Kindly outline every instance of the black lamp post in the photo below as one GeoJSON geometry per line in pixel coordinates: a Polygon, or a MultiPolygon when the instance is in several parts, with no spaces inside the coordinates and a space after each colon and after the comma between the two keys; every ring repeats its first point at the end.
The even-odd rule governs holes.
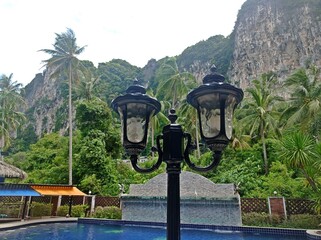
{"type": "Polygon", "coordinates": [[[138,166],[138,156],[146,146],[148,127],[150,118],[160,111],[161,105],[157,100],[146,95],[146,90],[136,81],[133,86],[128,88],[125,95],[118,97],[112,101],[112,108],[121,116],[123,146],[129,155],[133,168],[137,171],[143,173],[148,173],[157,169],[163,161],[167,165],[166,170],[168,178],[167,187],[167,240],[180,240],[180,180],[181,164],[184,160],[191,169],[199,171],[207,171],[216,167],[219,163],[222,152],[229,142],[232,134],[232,122],[234,110],[237,105],[243,98],[243,92],[242,90],[224,82],[224,77],[216,72],[216,66],[211,67],[211,74],[205,76],[203,80],[203,85],[192,91],[187,95],[187,102],[197,109],[199,120],[201,137],[213,153],[213,159],[211,165],[204,167],[200,167],[191,162],[189,156],[189,152],[191,148],[191,134],[183,132],[181,125],[176,123],[177,116],[174,109],[170,110],[169,119],[171,123],[163,128],[162,135],[157,136],[157,141],[158,161],[150,168],[145,169],[138,166]]]}

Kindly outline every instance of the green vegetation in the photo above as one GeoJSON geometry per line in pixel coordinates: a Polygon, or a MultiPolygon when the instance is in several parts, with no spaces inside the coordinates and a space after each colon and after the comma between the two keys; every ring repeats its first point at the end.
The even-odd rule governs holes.
{"type": "Polygon", "coordinates": [[[210,62],[211,64],[215,64],[222,74],[226,76],[230,62],[231,57],[232,59],[233,49],[233,35],[229,36],[230,37],[225,37],[221,35],[218,35],[211,37],[205,41],[202,41],[184,50],[177,60],[180,69],[188,69],[194,63],[202,64],[210,62]]]}
{"type": "Polygon", "coordinates": [[[24,104],[24,100],[20,93],[21,93],[21,85],[12,79],[14,74],[10,74],[10,76],[2,75],[0,78],[0,140],[1,144],[0,146],[0,150],[7,150],[11,144],[11,133],[17,130],[20,125],[24,122],[25,118],[24,114],[18,110],[24,104]]]}
{"type": "Polygon", "coordinates": [[[281,97],[274,94],[276,83],[276,76],[272,73],[267,74],[263,74],[261,78],[253,81],[253,86],[245,90],[250,96],[244,100],[242,110],[242,118],[240,119],[240,123],[242,126],[244,132],[249,131],[249,134],[252,139],[259,138],[260,142],[262,145],[262,152],[264,164],[265,174],[268,174],[268,170],[269,166],[266,145],[266,137],[273,134],[280,135],[279,131],[277,118],[279,114],[275,108],[277,101],[282,101],[281,97]]]}
{"type": "Polygon", "coordinates": [[[265,213],[248,213],[242,215],[242,219],[243,225],[247,226],[270,227],[288,228],[309,229],[321,229],[320,225],[321,217],[316,215],[303,214],[293,215],[289,216],[288,219],[284,219],[279,216],[272,216],[272,218],[269,214],[265,213]]]}
{"type": "Polygon", "coordinates": [[[4,202],[0,204],[0,211],[3,216],[7,216],[13,218],[18,218],[21,210],[22,204],[22,202],[14,202],[6,203],[4,202]]]}
{"type": "Polygon", "coordinates": [[[94,218],[98,218],[115,219],[121,219],[121,215],[122,213],[120,208],[116,207],[97,207],[94,212],[93,215],[94,218]]]}
{"type": "MultiPolygon", "coordinates": [[[[18,164],[23,169],[28,172],[28,177],[26,180],[27,182],[32,183],[55,184],[55,183],[66,184],[68,183],[68,138],[61,136],[57,133],[50,133],[52,134],[47,134],[36,143],[31,145],[29,150],[26,155],[26,159],[18,164]]],[[[14,157],[17,155],[15,153],[14,157]]]]}
{"type": "Polygon", "coordinates": [[[80,101],[77,107],[77,113],[76,118],[78,127],[81,133],[80,141],[76,147],[78,153],[76,157],[76,177],[83,189],[87,192],[91,190],[93,194],[108,195],[116,195],[119,193],[118,176],[116,169],[116,161],[112,160],[120,157],[121,143],[120,145],[119,132],[112,125],[112,119],[110,110],[107,106],[107,104],[98,99],[80,101]]]}
{"type": "Polygon", "coordinates": [[[117,59],[113,59],[112,61],[105,63],[99,63],[97,73],[100,77],[101,80],[98,86],[102,93],[101,99],[103,99],[110,103],[112,99],[121,94],[132,84],[134,79],[138,76],[140,72],[140,68],[130,65],[127,61],[117,59]]]}
{"type": "Polygon", "coordinates": [[[44,203],[33,202],[30,207],[31,210],[30,215],[32,217],[38,217],[47,216],[51,216],[52,204],[44,203]]]}
{"type": "MultiPolygon", "coordinates": [[[[73,205],[71,211],[71,216],[74,217],[85,217],[86,211],[86,209],[89,207],[86,205],[73,205]]],[[[64,205],[59,207],[58,206],[57,215],[58,216],[62,216],[64,217],[68,215],[69,213],[69,205],[64,205]]]]}

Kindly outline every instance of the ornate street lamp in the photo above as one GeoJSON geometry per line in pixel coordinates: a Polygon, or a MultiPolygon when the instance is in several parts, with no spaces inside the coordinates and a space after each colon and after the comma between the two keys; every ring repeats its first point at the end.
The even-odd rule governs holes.
{"type": "MultiPolygon", "coordinates": [[[[138,155],[146,148],[148,130],[150,118],[159,112],[161,108],[161,104],[157,100],[146,95],[146,90],[143,86],[139,85],[137,80],[135,80],[133,85],[128,88],[125,95],[115,98],[112,102],[112,108],[119,114],[121,119],[122,137],[122,142],[124,147],[127,154],[131,156],[132,165],[136,170],[140,172],[145,171],[140,169],[137,165],[137,161],[138,155]]],[[[152,171],[159,166],[156,166],[148,171],[152,171]]]]}
{"type": "Polygon", "coordinates": [[[162,162],[166,162],[167,180],[167,240],[180,240],[180,180],[181,164],[184,160],[190,168],[199,171],[207,171],[213,168],[219,164],[221,153],[227,145],[232,135],[232,121],[234,109],[244,96],[242,90],[224,82],[224,77],[216,72],[216,66],[211,67],[211,74],[205,76],[203,80],[203,85],[192,91],[187,95],[187,102],[197,109],[199,119],[201,136],[207,145],[213,152],[213,161],[209,166],[203,167],[197,166],[189,160],[189,153],[192,148],[190,134],[183,132],[181,125],[176,123],[177,116],[172,108],[168,117],[171,123],[163,128],[162,135],[157,136],[157,142],[158,161],[151,167],[146,169],[138,166],[138,157],[141,152],[146,146],[148,127],[150,118],[159,112],[161,105],[157,100],[146,95],[146,90],[135,82],[134,86],[129,87],[125,95],[118,97],[112,101],[112,108],[120,115],[122,126],[122,135],[123,145],[126,151],[130,156],[132,165],[135,170],[142,173],[152,172],[160,166],[162,162]]]}
{"type": "Polygon", "coordinates": [[[207,171],[218,165],[221,157],[222,152],[229,142],[232,136],[232,127],[234,110],[238,103],[240,103],[243,98],[243,92],[242,90],[224,82],[225,80],[224,76],[216,72],[216,67],[212,66],[210,74],[206,75],[203,79],[203,84],[189,93],[187,96],[187,102],[197,109],[200,127],[200,131],[201,137],[214,154],[214,161],[207,167],[203,167],[201,168],[196,166],[190,162],[188,155],[185,156],[188,164],[193,170],[202,171],[207,171]]]}

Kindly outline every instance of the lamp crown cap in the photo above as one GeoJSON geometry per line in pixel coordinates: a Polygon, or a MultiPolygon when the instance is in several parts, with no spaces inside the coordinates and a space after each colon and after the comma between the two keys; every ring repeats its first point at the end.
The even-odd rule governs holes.
{"type": "Polygon", "coordinates": [[[225,81],[225,77],[221,74],[217,72],[217,67],[213,64],[210,69],[211,73],[206,75],[203,79],[203,84],[207,84],[216,83],[224,82],[225,81]]]}
{"type": "Polygon", "coordinates": [[[133,85],[129,86],[127,90],[126,89],[126,93],[127,93],[138,94],[136,93],[144,94],[146,93],[146,89],[141,85],[140,85],[138,80],[137,79],[136,77],[133,82],[133,85]]]}

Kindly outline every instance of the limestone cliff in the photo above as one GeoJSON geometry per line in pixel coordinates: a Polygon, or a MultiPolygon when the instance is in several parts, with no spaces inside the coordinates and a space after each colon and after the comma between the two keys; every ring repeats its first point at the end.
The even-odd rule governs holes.
{"type": "Polygon", "coordinates": [[[66,130],[67,126],[67,119],[68,107],[65,102],[66,98],[63,97],[61,83],[57,80],[49,78],[50,69],[41,73],[37,74],[31,83],[26,86],[25,91],[25,98],[27,105],[26,113],[30,124],[34,125],[34,129],[37,136],[40,136],[44,133],[49,133],[55,131],[61,131],[62,134],[66,130]]]}
{"type": "Polygon", "coordinates": [[[257,78],[263,73],[271,71],[276,72],[281,80],[290,74],[296,69],[310,63],[321,66],[321,16],[320,12],[321,6],[321,1],[307,0],[248,0],[243,5],[239,12],[234,31],[234,49],[229,72],[228,74],[231,81],[238,84],[244,89],[250,85],[251,80],[257,78]]]}

